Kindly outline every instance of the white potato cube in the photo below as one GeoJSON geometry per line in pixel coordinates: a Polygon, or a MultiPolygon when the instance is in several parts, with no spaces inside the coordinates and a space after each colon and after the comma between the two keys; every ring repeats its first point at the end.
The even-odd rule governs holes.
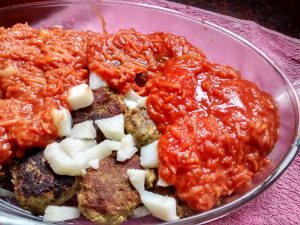
{"type": "Polygon", "coordinates": [[[123,114],[120,114],[109,118],[97,120],[95,122],[96,124],[103,133],[104,134],[106,138],[114,140],[119,141],[125,136],[124,129],[124,118],[123,114]]]}
{"type": "Polygon", "coordinates": [[[90,86],[91,90],[95,90],[101,87],[107,87],[108,85],[104,79],[100,76],[94,72],[90,72],[89,79],[89,88],[90,86]]]}
{"type": "Polygon", "coordinates": [[[95,139],[96,137],[96,131],[94,127],[93,122],[92,120],[88,120],[74,125],[71,131],[69,136],[73,138],[86,139],[95,139]]]}
{"type": "Polygon", "coordinates": [[[59,143],[60,146],[69,156],[74,157],[79,152],[87,149],[92,147],[96,145],[96,141],[94,140],[84,140],[71,138],[67,138],[65,139],[59,143]]]}
{"type": "Polygon", "coordinates": [[[75,207],[61,206],[52,206],[50,205],[46,208],[44,216],[44,221],[53,221],[51,222],[58,221],[70,220],[73,219],[78,218],[80,217],[80,213],[79,209],[75,207]]]}
{"type": "Polygon", "coordinates": [[[92,91],[87,84],[83,83],[83,84],[78,85],[71,88],[69,92],[69,96],[67,97],[67,101],[70,106],[73,110],[75,110],[86,107],[92,104],[94,100],[93,92],[92,91]]]}
{"type": "Polygon", "coordinates": [[[158,166],[159,161],[158,156],[158,149],[157,151],[158,145],[158,140],[150,144],[141,148],[141,156],[140,158],[142,167],[147,168],[157,168],[158,166]]]}
{"type": "Polygon", "coordinates": [[[59,109],[53,109],[52,113],[53,117],[53,121],[54,125],[56,128],[57,132],[60,137],[69,135],[71,131],[72,122],[72,118],[70,113],[66,108],[62,107],[59,109]]]}
{"type": "Polygon", "coordinates": [[[171,221],[178,220],[179,218],[176,213],[176,202],[175,198],[161,195],[147,191],[144,191],[140,193],[141,200],[142,202],[151,213],[152,215],[165,221],[171,221]]]}
{"type": "Polygon", "coordinates": [[[131,183],[134,187],[140,194],[145,190],[144,186],[145,182],[146,170],[132,169],[127,169],[127,174],[131,183]]]}

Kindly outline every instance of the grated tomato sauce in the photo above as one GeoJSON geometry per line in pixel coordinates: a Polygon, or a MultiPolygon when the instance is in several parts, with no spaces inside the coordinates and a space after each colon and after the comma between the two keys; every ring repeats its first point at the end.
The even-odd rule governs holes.
{"type": "Polygon", "coordinates": [[[69,108],[66,102],[66,96],[69,89],[76,85],[87,81],[87,71],[83,68],[87,66],[87,57],[85,53],[87,49],[88,33],[74,31],[57,28],[42,30],[36,30],[24,24],[18,24],[13,27],[8,29],[0,28],[0,68],[1,74],[0,85],[1,89],[0,110],[0,165],[6,163],[15,155],[21,157],[26,149],[33,147],[43,147],[57,139],[57,134],[56,129],[53,123],[52,110],[61,106],[69,108]]]}
{"type": "Polygon", "coordinates": [[[130,30],[111,35],[106,39],[96,38],[92,45],[90,68],[103,76],[112,88],[124,94],[132,88],[141,94],[148,96],[147,105],[149,115],[162,133],[158,147],[160,177],[170,184],[175,185],[177,195],[193,209],[203,211],[210,209],[224,196],[228,195],[248,185],[251,181],[253,176],[264,168],[268,161],[266,157],[273,147],[278,137],[279,120],[278,111],[271,96],[261,90],[253,83],[242,78],[240,74],[230,67],[211,63],[200,50],[192,46],[182,38],[171,34],[159,33],[146,35],[130,30]],[[138,85],[135,79],[141,73],[146,81],[144,85],[138,85]]]}
{"type": "Polygon", "coordinates": [[[8,29],[0,28],[0,70],[13,70],[13,75],[1,79],[0,121],[0,166],[14,154],[21,156],[25,149],[34,146],[44,146],[58,137],[52,122],[51,110],[60,106],[68,107],[65,101],[66,93],[71,87],[87,81],[87,67],[103,77],[111,88],[123,94],[132,89],[149,98],[146,102],[150,118],[155,122],[162,135],[158,144],[159,166],[159,175],[170,184],[175,185],[177,195],[193,209],[203,211],[210,209],[224,196],[228,195],[250,183],[253,176],[261,170],[268,161],[266,157],[273,147],[278,137],[279,120],[278,111],[271,96],[261,90],[253,83],[242,78],[239,73],[230,67],[211,63],[206,58],[202,51],[188,43],[183,37],[165,33],[142,34],[132,30],[123,30],[115,34],[92,34],[88,32],[67,31],[57,28],[46,30],[35,30],[25,25],[20,24],[8,29]],[[142,76],[142,81],[137,79],[142,76]]]}

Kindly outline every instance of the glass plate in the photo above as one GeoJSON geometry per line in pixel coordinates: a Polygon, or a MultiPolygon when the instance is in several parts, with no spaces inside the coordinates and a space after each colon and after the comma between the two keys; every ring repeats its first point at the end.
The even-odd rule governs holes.
{"type": "MultiPolygon", "coordinates": [[[[273,150],[268,157],[272,162],[265,170],[254,178],[250,188],[239,193],[226,198],[221,205],[209,211],[174,222],[164,223],[150,216],[139,219],[131,219],[125,224],[188,224],[203,223],[217,219],[230,213],[242,206],[266,190],[284,171],[292,161],[297,153],[299,144],[299,102],[296,91],[286,77],[272,61],[261,51],[242,38],[223,28],[209,22],[193,18],[175,11],[159,7],[142,4],[117,1],[72,1],[46,1],[16,6],[0,9],[0,26],[11,26],[18,22],[26,22],[36,28],[42,28],[60,25],[66,28],[102,32],[102,26],[97,11],[104,17],[108,32],[116,32],[121,29],[135,28],[138,32],[149,33],[159,31],[168,32],[183,36],[194,45],[200,47],[212,62],[230,65],[241,72],[245,78],[254,82],[262,89],[272,94],[277,103],[280,114],[280,137],[273,150]]],[[[41,217],[36,217],[9,203],[10,199],[0,200],[0,222],[4,224],[21,225],[44,224],[41,217]]],[[[86,220],[82,218],[59,224],[91,224],[86,220]]]]}

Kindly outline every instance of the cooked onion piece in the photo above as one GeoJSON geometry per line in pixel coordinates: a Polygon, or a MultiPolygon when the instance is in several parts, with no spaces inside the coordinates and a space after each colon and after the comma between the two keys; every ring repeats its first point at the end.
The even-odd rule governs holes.
{"type": "MultiPolygon", "coordinates": [[[[99,144],[93,146],[86,149],[81,149],[79,146],[75,151],[68,148],[73,144],[68,142],[74,141],[74,143],[79,143],[78,141],[86,142],[87,146],[92,144],[96,141],[78,140],[69,138],[63,143],[63,147],[58,143],[53,143],[47,146],[44,152],[44,155],[54,172],[60,175],[78,176],[83,174],[82,171],[90,167],[97,167],[94,160],[98,161],[108,156],[115,150],[115,151],[119,150],[121,145],[120,142],[108,140],[105,140],[99,144]],[[67,151],[64,149],[69,149],[67,151]]],[[[84,143],[80,146],[83,147],[84,143]]]]}
{"type": "Polygon", "coordinates": [[[137,107],[138,105],[138,103],[132,100],[125,98],[124,97],[124,101],[126,105],[129,109],[133,109],[137,107]]]}
{"type": "Polygon", "coordinates": [[[138,218],[146,216],[151,214],[149,210],[144,206],[141,206],[137,208],[133,211],[133,213],[131,217],[134,218],[138,218]]]}
{"type": "Polygon", "coordinates": [[[100,76],[94,72],[90,72],[89,79],[89,88],[90,86],[91,90],[95,90],[101,87],[107,87],[108,85],[105,80],[100,77],[102,76],[100,76]]]}
{"type": "Polygon", "coordinates": [[[90,148],[85,151],[85,155],[86,159],[88,162],[94,159],[102,160],[104,158],[112,154],[112,151],[118,151],[120,148],[120,142],[109,140],[104,140],[104,141],[90,148]]]}
{"type": "Polygon", "coordinates": [[[165,221],[172,221],[180,219],[178,218],[176,214],[176,202],[175,198],[161,195],[147,191],[146,192],[145,187],[144,188],[145,182],[146,170],[130,169],[127,170],[127,175],[128,175],[131,183],[138,192],[139,192],[141,199],[142,202],[145,206],[151,213],[152,215],[161,219],[165,221]]]}
{"type": "Polygon", "coordinates": [[[52,113],[53,117],[53,121],[54,125],[56,128],[57,132],[60,137],[69,135],[71,131],[72,123],[72,118],[70,113],[66,108],[62,107],[59,109],[53,109],[52,113]]]}
{"type": "Polygon", "coordinates": [[[93,92],[92,91],[87,84],[83,83],[83,84],[78,85],[71,88],[69,92],[69,96],[67,97],[67,101],[70,106],[73,110],[75,110],[86,107],[90,105],[91,105],[94,100],[93,92]]]}
{"type": "Polygon", "coordinates": [[[75,207],[59,206],[48,206],[45,211],[44,217],[44,221],[61,221],[74,219],[80,217],[80,213],[79,209],[75,207]]]}
{"type": "Polygon", "coordinates": [[[157,182],[157,186],[166,187],[171,185],[169,184],[161,178],[159,177],[158,181],[157,182]]]}
{"type": "Polygon", "coordinates": [[[138,149],[134,146],[136,145],[132,135],[130,134],[128,134],[123,137],[121,141],[121,147],[117,152],[117,160],[120,161],[124,161],[131,158],[134,154],[134,153],[138,151],[138,149]]]}
{"type": "Polygon", "coordinates": [[[79,152],[87,149],[91,147],[96,145],[96,141],[94,140],[84,140],[71,138],[67,138],[65,139],[59,143],[60,146],[69,156],[74,157],[79,152]]]}
{"type": "Polygon", "coordinates": [[[131,90],[124,95],[124,100],[126,105],[129,109],[133,109],[137,107],[137,106],[142,107],[146,107],[146,104],[145,104],[147,97],[143,97],[138,95],[135,91],[131,90]]]}
{"type": "Polygon", "coordinates": [[[161,195],[157,194],[147,191],[144,190],[144,191],[140,193],[141,200],[146,207],[151,213],[152,215],[165,221],[171,221],[178,220],[179,218],[176,214],[176,202],[175,198],[161,195]]]}
{"type": "Polygon", "coordinates": [[[147,97],[140,97],[138,101],[137,102],[139,107],[146,107],[146,105],[147,97]]]}
{"type": "Polygon", "coordinates": [[[145,189],[144,187],[146,174],[147,171],[146,170],[132,169],[128,169],[127,172],[127,174],[131,183],[137,191],[141,194],[145,189]]]}
{"type": "Polygon", "coordinates": [[[59,143],[55,142],[47,146],[44,152],[44,155],[50,166],[56,174],[74,176],[81,175],[81,169],[85,168],[85,162],[84,158],[80,157],[78,157],[79,154],[82,155],[82,152],[78,152],[77,154],[72,157],[71,157],[60,147],[59,143]]]}
{"type": "Polygon", "coordinates": [[[118,114],[118,115],[108,118],[97,120],[95,122],[96,124],[103,133],[104,134],[106,138],[114,140],[119,141],[125,136],[124,129],[124,118],[123,114],[118,114]]]}
{"type": "Polygon", "coordinates": [[[158,166],[159,159],[158,158],[158,154],[157,150],[158,140],[157,140],[148,145],[141,148],[141,165],[145,168],[157,168],[158,166]]]}
{"type": "Polygon", "coordinates": [[[69,136],[73,138],[90,139],[95,139],[96,137],[96,131],[93,125],[93,121],[91,120],[87,121],[85,121],[81,123],[75,124],[72,129],[69,136]]]}
{"type": "Polygon", "coordinates": [[[95,158],[97,159],[94,159],[88,162],[88,164],[91,168],[96,169],[100,168],[99,167],[99,159],[95,158]]]}

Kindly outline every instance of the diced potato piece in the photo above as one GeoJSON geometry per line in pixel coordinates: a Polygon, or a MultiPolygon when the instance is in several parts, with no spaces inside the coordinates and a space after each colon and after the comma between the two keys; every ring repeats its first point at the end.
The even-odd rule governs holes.
{"type": "Polygon", "coordinates": [[[75,124],[73,127],[69,136],[73,138],[88,139],[95,139],[96,137],[96,131],[94,127],[93,122],[92,120],[88,120],[90,121],[85,121],[81,123],[75,124]]]}
{"type": "Polygon", "coordinates": [[[107,139],[108,138],[114,140],[119,141],[125,136],[124,129],[124,115],[122,114],[120,114],[109,118],[97,120],[95,122],[96,124],[103,133],[107,139]]]}
{"type": "Polygon", "coordinates": [[[69,92],[69,96],[67,97],[67,101],[70,106],[73,110],[75,110],[86,107],[92,104],[94,100],[93,92],[92,91],[87,84],[83,83],[83,84],[78,85],[71,88],[69,92]]]}
{"type": "Polygon", "coordinates": [[[91,90],[95,90],[101,87],[106,87],[108,86],[105,80],[101,78],[102,77],[98,75],[94,72],[90,72],[89,79],[89,88],[90,86],[91,90]]]}
{"type": "Polygon", "coordinates": [[[60,137],[69,135],[71,131],[72,121],[71,115],[69,111],[66,108],[62,107],[59,109],[53,109],[52,113],[53,117],[53,121],[54,125],[56,128],[57,132],[60,137]]]}
{"type": "Polygon", "coordinates": [[[147,191],[144,190],[144,191],[140,193],[141,200],[142,202],[151,213],[152,215],[165,221],[171,221],[178,220],[179,218],[176,214],[176,202],[175,198],[161,195],[147,191]]]}
{"type": "Polygon", "coordinates": [[[74,157],[79,152],[87,149],[92,147],[96,145],[96,141],[94,140],[83,140],[71,138],[67,138],[60,142],[60,146],[69,156],[74,157]]]}
{"type": "Polygon", "coordinates": [[[145,190],[144,186],[145,182],[146,170],[132,169],[128,169],[127,172],[127,174],[129,178],[131,183],[134,187],[140,194],[145,190]]]}
{"type": "Polygon", "coordinates": [[[46,208],[44,216],[44,221],[53,221],[51,222],[58,221],[70,220],[72,219],[79,218],[80,216],[80,212],[78,208],[77,207],[59,206],[52,206],[50,205],[46,208]]]}
{"type": "Polygon", "coordinates": [[[158,144],[158,140],[157,140],[148,145],[141,148],[141,155],[140,159],[141,161],[141,165],[145,168],[157,168],[158,166],[159,161],[158,156],[158,152],[157,148],[158,144]]]}

